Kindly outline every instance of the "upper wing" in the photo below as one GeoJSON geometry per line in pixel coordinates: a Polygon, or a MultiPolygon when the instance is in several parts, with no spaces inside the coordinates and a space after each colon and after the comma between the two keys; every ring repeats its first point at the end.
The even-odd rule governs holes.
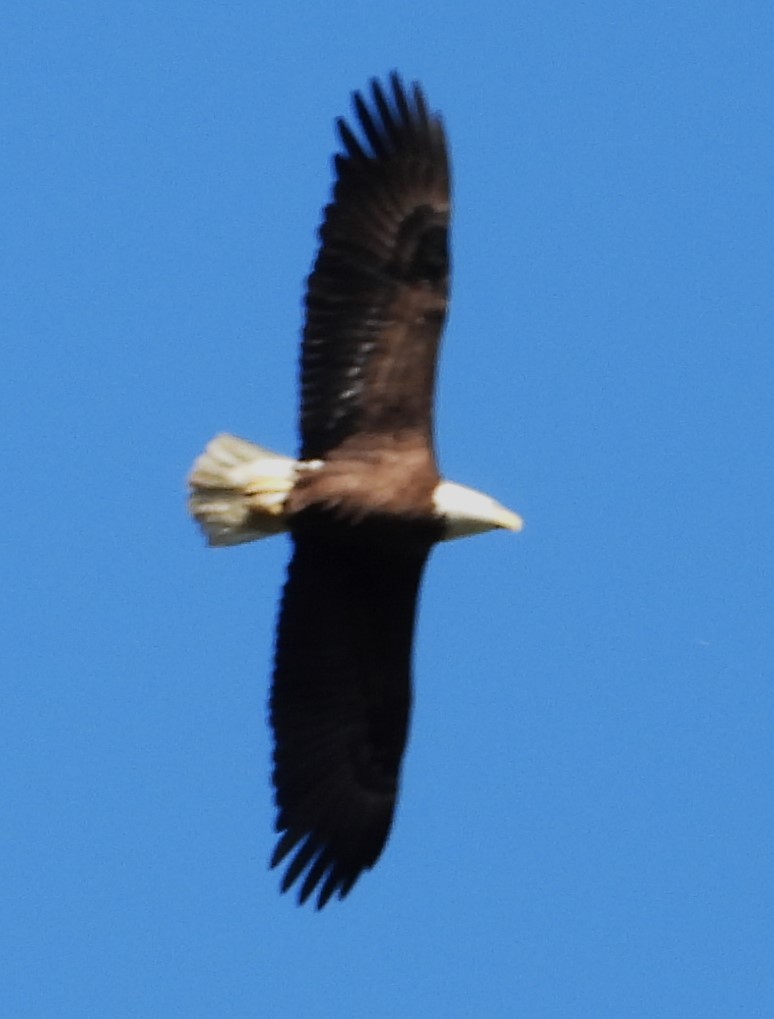
{"type": "Polygon", "coordinates": [[[363,871],[375,864],[389,835],[398,788],[401,760],[406,741],[411,698],[411,649],[417,592],[427,552],[405,556],[364,547],[356,549],[297,536],[281,607],[270,709],[275,738],[274,773],[279,837],[271,863],[273,867],[294,851],[281,885],[284,892],[305,872],[299,898],[302,903],[319,886],[317,905],[320,909],[336,891],[343,898],[363,871]]]}
{"type": "Polygon", "coordinates": [[[326,207],[320,233],[321,247],[308,284],[301,364],[301,458],[320,458],[354,433],[394,433],[408,429],[419,431],[432,449],[432,408],[437,350],[447,307],[449,271],[448,232],[450,208],[450,171],[444,131],[439,115],[428,111],[422,90],[416,83],[408,90],[394,72],[387,88],[372,80],[370,104],[359,92],[353,95],[360,137],[341,118],[336,122],[344,151],[335,156],[336,179],[332,203],[326,207]]]}

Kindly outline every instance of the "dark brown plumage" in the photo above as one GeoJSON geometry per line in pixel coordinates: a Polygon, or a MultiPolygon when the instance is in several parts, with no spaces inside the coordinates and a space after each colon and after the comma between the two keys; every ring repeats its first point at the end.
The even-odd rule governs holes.
{"type": "Polygon", "coordinates": [[[301,903],[314,894],[319,909],[335,894],[342,898],[379,857],[391,830],[411,708],[411,655],[417,596],[425,563],[435,542],[500,528],[519,531],[521,519],[484,494],[440,478],[434,454],[433,409],[437,354],[448,302],[449,163],[441,117],[429,111],[419,85],[407,89],[395,73],[387,86],[372,81],[369,99],[355,93],[356,128],[338,120],[342,150],[335,158],[334,198],[324,211],[318,256],[308,283],[301,361],[300,459],[295,461],[228,434],[216,436],[193,465],[189,509],[214,546],[229,546],[289,531],[294,545],[280,610],[270,708],[275,741],[273,778],[276,793],[278,838],[271,865],[286,864],[282,889],[298,884],[301,903]]]}
{"type": "Polygon", "coordinates": [[[358,93],[353,97],[362,137],[338,121],[344,152],[335,157],[337,181],[320,230],[321,248],[308,285],[301,374],[301,460],[324,458],[325,465],[297,483],[286,505],[294,547],[280,613],[270,715],[276,739],[274,778],[280,836],[271,864],[277,865],[295,850],[284,876],[283,890],[301,879],[301,902],[317,889],[319,908],[336,892],[345,896],[363,870],[375,864],[390,832],[408,723],[411,694],[411,648],[418,586],[431,545],[442,536],[442,523],[433,515],[432,496],[439,479],[433,452],[432,413],[437,353],[448,297],[449,168],[443,129],[439,116],[430,114],[418,85],[408,92],[395,74],[387,91],[373,81],[371,105],[358,93]]]}
{"type": "Polygon", "coordinates": [[[335,156],[336,179],[332,203],[326,207],[320,233],[321,247],[308,285],[301,365],[301,459],[322,458],[352,434],[383,435],[411,429],[432,449],[432,410],[437,352],[447,306],[449,269],[448,238],[450,203],[449,165],[443,127],[438,114],[430,114],[418,84],[408,92],[394,73],[388,93],[374,80],[371,107],[358,92],[353,99],[363,137],[359,140],[343,120],[337,121],[344,152],[335,156]]]}

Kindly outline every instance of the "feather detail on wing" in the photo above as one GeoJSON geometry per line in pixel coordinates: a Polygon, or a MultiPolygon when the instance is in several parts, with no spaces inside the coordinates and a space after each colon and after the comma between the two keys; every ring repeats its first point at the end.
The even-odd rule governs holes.
{"type": "Polygon", "coordinates": [[[301,458],[319,458],[355,433],[394,433],[416,429],[432,448],[432,410],[437,352],[448,300],[449,260],[450,171],[444,129],[439,115],[429,112],[420,86],[406,87],[395,73],[386,87],[374,79],[369,101],[357,92],[353,99],[359,131],[340,119],[337,124],[343,151],[335,157],[336,180],[332,202],[326,207],[320,233],[321,247],[308,285],[301,367],[301,458]]]}
{"type": "Polygon", "coordinates": [[[281,607],[270,709],[275,738],[274,771],[279,837],[272,860],[272,867],[291,856],[282,883],[283,892],[300,879],[299,901],[303,902],[317,889],[317,905],[320,909],[334,893],[345,896],[364,869],[374,866],[390,833],[408,724],[411,698],[411,650],[417,593],[427,551],[405,556],[374,549],[343,547],[314,538],[296,538],[281,607]]]}

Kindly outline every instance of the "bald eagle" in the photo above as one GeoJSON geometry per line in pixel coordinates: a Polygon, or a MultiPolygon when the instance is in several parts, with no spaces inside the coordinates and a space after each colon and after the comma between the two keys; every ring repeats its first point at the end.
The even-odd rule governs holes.
{"type": "Polygon", "coordinates": [[[300,881],[299,902],[316,892],[318,910],[336,893],[342,899],[380,856],[391,830],[410,715],[412,639],[418,590],[426,561],[434,543],[495,529],[521,530],[522,519],[486,495],[440,478],[434,451],[433,409],[437,354],[449,299],[450,160],[441,116],[429,110],[420,85],[406,86],[395,72],[385,84],[372,80],[369,94],[353,93],[356,126],[337,120],[341,149],[335,157],[334,195],[323,213],[318,254],[307,286],[300,372],[300,451],[298,459],[282,456],[225,433],[213,439],[191,469],[189,509],[212,546],[229,546],[288,531],[293,547],[280,607],[270,708],[273,735],[277,841],[270,866],[288,859],[281,891],[300,881]]]}

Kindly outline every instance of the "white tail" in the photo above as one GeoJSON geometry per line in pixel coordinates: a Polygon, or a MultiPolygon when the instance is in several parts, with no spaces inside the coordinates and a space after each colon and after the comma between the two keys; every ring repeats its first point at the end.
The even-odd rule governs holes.
{"type": "Polygon", "coordinates": [[[189,510],[204,531],[210,546],[226,546],[248,542],[283,532],[287,527],[284,514],[284,502],[295,481],[297,462],[291,458],[271,452],[257,445],[229,434],[221,434],[213,438],[195,462],[188,480],[190,488],[189,510]]]}

